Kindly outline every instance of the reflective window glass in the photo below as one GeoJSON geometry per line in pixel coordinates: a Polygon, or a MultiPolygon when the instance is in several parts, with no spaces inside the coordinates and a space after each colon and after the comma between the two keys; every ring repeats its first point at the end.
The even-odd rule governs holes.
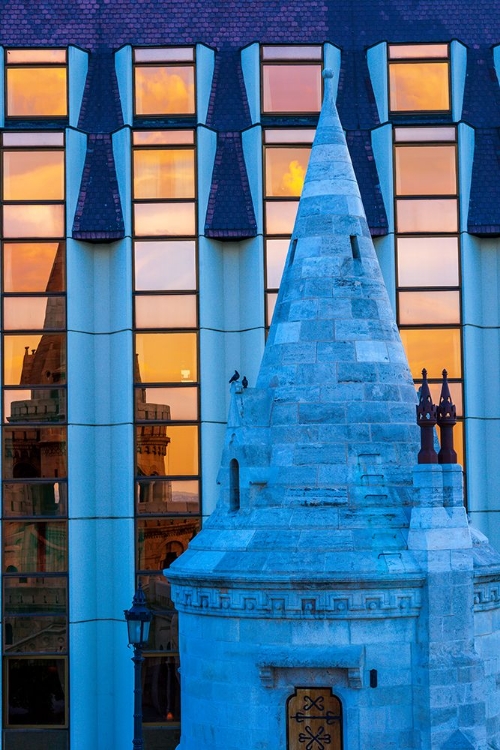
{"type": "Polygon", "coordinates": [[[310,149],[296,147],[292,148],[265,148],[266,195],[273,197],[289,196],[291,197],[300,196],[302,190],[310,154],[310,149]]]}
{"type": "Polygon", "coordinates": [[[136,328],[194,328],[197,324],[197,301],[195,295],[136,295],[135,300],[135,320],[136,328]]]}
{"type": "Polygon", "coordinates": [[[142,515],[147,514],[198,514],[200,509],[199,483],[195,480],[178,480],[172,481],[152,477],[136,482],[136,505],[137,513],[142,515]]]}
{"type": "Polygon", "coordinates": [[[417,44],[415,45],[389,45],[389,59],[434,58],[447,58],[448,54],[448,44],[417,44]]]}
{"type": "Polygon", "coordinates": [[[65,478],[67,474],[67,431],[65,427],[36,427],[20,426],[13,428],[3,428],[3,479],[54,478],[65,478]]]}
{"type": "Polygon", "coordinates": [[[3,506],[4,516],[12,517],[31,516],[65,516],[67,512],[67,485],[63,482],[26,483],[21,481],[3,484],[3,506]]]}
{"type": "Polygon", "coordinates": [[[29,616],[21,617],[6,617],[4,623],[4,648],[6,652],[23,653],[64,653],[68,651],[67,636],[67,622],[66,617],[60,617],[52,615],[46,616],[37,615],[36,617],[29,616]]]}
{"type": "Polygon", "coordinates": [[[7,50],[6,59],[7,64],[42,63],[65,64],[67,60],[67,54],[66,49],[34,48],[27,48],[25,49],[11,49],[7,50]]]}
{"type": "Polygon", "coordinates": [[[402,62],[402,63],[389,63],[390,99],[390,108],[392,112],[419,111],[446,111],[450,108],[449,85],[449,69],[448,62],[402,62]]]}
{"type": "Polygon", "coordinates": [[[138,368],[141,382],[196,382],[198,378],[197,371],[197,333],[137,333],[136,338],[136,350],[138,357],[138,368]]]}
{"type": "Polygon", "coordinates": [[[5,238],[55,238],[64,236],[64,206],[60,204],[33,204],[9,205],[5,204],[3,208],[3,230],[5,238]]]}
{"type": "Polygon", "coordinates": [[[186,62],[194,60],[194,51],[193,47],[180,47],[176,48],[166,47],[160,48],[136,48],[134,51],[134,62],[186,62]]]}
{"type": "Polygon", "coordinates": [[[134,131],[132,135],[132,141],[134,145],[187,145],[194,144],[194,133],[192,129],[189,130],[175,130],[149,131],[134,131]]]}
{"type": "Polygon", "coordinates": [[[199,530],[200,524],[199,519],[191,517],[160,517],[148,519],[139,519],[136,524],[137,532],[137,543],[136,547],[138,555],[137,566],[138,570],[162,571],[170,566],[170,564],[186,550],[189,542],[199,530]]]}
{"type": "Polygon", "coordinates": [[[36,330],[61,329],[65,327],[65,298],[61,297],[4,297],[3,320],[5,330],[36,330]]]}
{"type": "Polygon", "coordinates": [[[157,149],[151,150],[135,149],[133,154],[134,160],[134,197],[140,199],[193,198],[195,193],[194,172],[194,150],[186,149],[179,150],[171,149],[165,150],[157,149]]]}
{"type": "Polygon", "coordinates": [[[136,421],[169,420],[191,420],[195,421],[198,417],[198,387],[171,387],[167,388],[155,387],[136,387],[135,416],[136,421]]]}
{"type": "Polygon", "coordinates": [[[67,105],[67,72],[65,67],[32,67],[24,66],[19,68],[7,67],[6,72],[7,102],[7,116],[30,118],[35,117],[66,116],[68,112],[67,105]]]}
{"type": "Polygon", "coordinates": [[[135,66],[135,110],[137,115],[186,115],[195,113],[194,74],[194,66],[135,66]]]}
{"type": "Polygon", "coordinates": [[[64,196],[64,152],[47,150],[41,151],[3,151],[3,200],[21,201],[28,200],[62,200],[64,196]]]}
{"type": "Polygon", "coordinates": [[[315,134],[315,130],[311,129],[268,129],[264,130],[264,144],[285,144],[290,143],[295,144],[299,143],[312,144],[315,134]]]}
{"type": "Polygon", "coordinates": [[[57,658],[9,657],[6,661],[6,726],[63,726],[67,723],[66,710],[66,658],[57,658]]]}
{"type": "Polygon", "coordinates": [[[5,292],[39,292],[50,291],[54,292],[63,291],[65,284],[65,255],[63,243],[11,243],[5,242],[3,246],[3,283],[5,292]]]}
{"type": "Polygon", "coordinates": [[[44,422],[57,422],[66,420],[66,391],[62,389],[37,388],[36,390],[4,389],[4,409],[3,416],[4,422],[15,423],[39,421],[44,422]]]}
{"type": "Polygon", "coordinates": [[[455,127],[441,127],[398,127],[394,128],[394,136],[395,142],[418,142],[441,141],[448,141],[455,142],[456,138],[456,132],[455,127]]]}
{"type": "Polygon", "coordinates": [[[280,284],[284,266],[290,243],[289,239],[278,239],[272,240],[270,239],[266,241],[266,256],[267,288],[278,288],[280,284]]]}
{"type": "Polygon", "coordinates": [[[399,325],[406,325],[416,324],[420,325],[433,324],[460,324],[460,299],[458,291],[416,291],[414,292],[399,292],[398,296],[399,310],[399,325]]]}
{"type": "Polygon", "coordinates": [[[271,326],[272,316],[273,316],[277,298],[277,293],[267,293],[266,299],[267,301],[267,326],[271,326]]]}
{"type": "Polygon", "coordinates": [[[3,604],[5,613],[9,615],[48,614],[61,614],[66,611],[67,603],[67,587],[68,581],[66,577],[43,576],[21,577],[12,576],[8,570],[9,575],[5,576],[3,580],[4,591],[3,596],[3,604]]]}
{"type": "Polygon", "coordinates": [[[266,201],[265,209],[266,233],[270,235],[290,235],[292,234],[298,207],[298,201],[266,201]]]}
{"type": "Polygon", "coordinates": [[[438,329],[426,328],[428,329],[401,329],[400,333],[410,366],[412,375],[416,380],[421,378],[423,368],[427,369],[429,378],[437,379],[441,377],[443,369],[447,369],[449,378],[461,379],[461,353],[460,328],[438,329]]]}
{"type": "Polygon", "coordinates": [[[426,233],[441,232],[448,232],[452,233],[458,231],[458,205],[456,199],[398,199],[396,203],[397,225],[398,231],[407,233],[418,232],[426,233]]]}
{"type": "Polygon", "coordinates": [[[456,168],[456,153],[454,145],[443,145],[439,146],[396,146],[395,153],[396,195],[454,195],[457,191],[456,168]]]}
{"type": "Polygon", "coordinates": [[[135,234],[142,237],[151,236],[191,236],[195,234],[195,203],[180,203],[135,203],[134,208],[134,218],[135,234]]]}
{"type": "Polygon", "coordinates": [[[418,286],[459,286],[459,266],[458,237],[438,237],[426,236],[424,237],[401,237],[397,239],[398,281],[399,286],[405,287],[418,286]]]}
{"type": "Polygon", "coordinates": [[[160,424],[139,425],[136,429],[137,465],[137,476],[169,476],[189,476],[198,474],[198,425],[182,425],[160,424]]]}
{"type": "Polygon", "coordinates": [[[151,655],[145,654],[143,665],[143,697],[142,710],[144,723],[162,723],[166,721],[170,724],[180,723],[181,706],[179,664],[180,666],[179,656],[161,654],[151,655]]]}
{"type": "Polygon", "coordinates": [[[262,48],[262,58],[267,61],[272,60],[322,60],[322,48],[318,45],[292,45],[288,46],[282,45],[271,45],[273,46],[264,45],[262,48]]]}
{"type": "Polygon", "coordinates": [[[65,336],[61,334],[20,334],[4,336],[4,385],[48,385],[56,383],[60,384],[66,381],[66,357],[65,336]]]}
{"type": "Polygon", "coordinates": [[[38,522],[26,522],[4,521],[3,526],[3,572],[17,572],[21,573],[40,572],[55,573],[67,570],[67,524],[63,522],[50,521],[38,522]]]}
{"type": "Polygon", "coordinates": [[[175,241],[167,241],[135,242],[135,289],[139,291],[158,290],[172,291],[196,289],[196,250],[194,241],[175,241]]]}
{"type": "Polygon", "coordinates": [[[321,105],[321,90],[322,84],[320,64],[301,64],[269,65],[263,64],[262,69],[263,86],[262,95],[263,112],[286,113],[300,112],[309,113],[316,113],[320,111],[321,105]]]}

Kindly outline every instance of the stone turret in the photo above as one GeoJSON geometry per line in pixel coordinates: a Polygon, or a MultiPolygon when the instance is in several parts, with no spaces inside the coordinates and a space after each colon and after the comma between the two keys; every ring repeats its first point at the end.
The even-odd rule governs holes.
{"type": "Polygon", "coordinates": [[[483,622],[482,640],[474,637],[474,560],[480,561],[485,590],[500,583],[498,558],[483,538],[475,549],[463,506],[462,471],[457,465],[416,465],[419,447],[415,412],[416,394],[373,247],[344,136],[335,107],[331,74],[325,71],[325,97],[275,311],[256,387],[244,389],[234,384],[220,476],[221,496],[213,516],[168,573],[179,614],[183,708],[181,750],[325,747],[331,750],[473,748],[485,750],[499,734],[497,699],[487,702],[486,693],[500,697],[495,681],[499,671],[492,653],[497,642],[491,596],[475,620],[483,622]]]}

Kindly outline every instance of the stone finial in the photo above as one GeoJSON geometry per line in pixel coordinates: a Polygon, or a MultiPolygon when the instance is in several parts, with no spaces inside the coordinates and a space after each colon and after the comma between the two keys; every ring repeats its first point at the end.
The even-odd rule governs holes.
{"type": "Polygon", "coordinates": [[[417,419],[417,423],[421,429],[421,449],[418,454],[418,464],[433,464],[438,463],[438,456],[434,448],[434,427],[437,422],[437,408],[432,399],[427,378],[427,370],[423,368],[422,373],[423,379],[419,394],[419,402],[416,408],[417,419]]]}
{"type": "Polygon", "coordinates": [[[438,455],[438,462],[441,464],[457,464],[457,454],[453,446],[453,428],[456,423],[456,408],[452,401],[447,376],[447,370],[442,370],[443,380],[439,403],[437,410],[437,422],[440,428],[441,440],[441,448],[438,455]]]}

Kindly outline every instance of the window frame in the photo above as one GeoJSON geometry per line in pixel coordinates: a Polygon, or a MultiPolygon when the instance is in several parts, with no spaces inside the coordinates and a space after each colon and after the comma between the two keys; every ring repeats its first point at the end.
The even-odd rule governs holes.
{"type": "Polygon", "coordinates": [[[418,43],[414,44],[402,43],[388,43],[387,66],[386,74],[388,98],[388,107],[389,117],[426,116],[436,116],[451,115],[452,111],[452,93],[450,42],[436,42],[434,43],[418,43]],[[391,104],[391,92],[390,69],[392,65],[408,65],[426,63],[439,63],[446,62],[448,67],[448,74],[447,78],[448,90],[448,107],[444,109],[392,109],[391,104]],[[392,47],[427,47],[433,44],[438,45],[446,45],[447,49],[447,55],[442,57],[423,55],[420,57],[395,58],[391,59],[390,54],[392,47]]]}
{"type": "Polygon", "coordinates": [[[163,47],[172,51],[180,49],[192,49],[192,61],[184,60],[186,61],[136,61],[136,51],[147,49],[162,49],[162,47],[152,46],[153,47],[134,47],[132,51],[132,82],[133,114],[134,121],[140,122],[147,120],[159,121],[160,122],[173,119],[177,121],[197,119],[198,115],[197,106],[197,55],[196,45],[176,45],[171,47],[167,46],[163,47]],[[136,68],[152,68],[154,67],[183,68],[192,67],[193,71],[194,92],[193,97],[194,111],[190,113],[140,113],[137,110],[137,101],[136,68]]]}
{"type": "Polygon", "coordinates": [[[31,52],[34,50],[53,51],[64,51],[66,56],[66,63],[40,63],[42,62],[9,63],[8,58],[8,52],[16,50],[29,49],[25,47],[5,47],[4,52],[4,98],[5,120],[9,122],[22,122],[34,120],[39,122],[50,121],[67,122],[69,118],[69,72],[68,51],[67,47],[39,47],[29,48],[31,52]],[[36,114],[24,115],[15,115],[9,114],[8,107],[8,70],[15,69],[29,69],[40,69],[55,68],[64,69],[66,73],[65,88],[65,106],[66,112],[64,115],[58,114],[34,115],[36,114]]]}

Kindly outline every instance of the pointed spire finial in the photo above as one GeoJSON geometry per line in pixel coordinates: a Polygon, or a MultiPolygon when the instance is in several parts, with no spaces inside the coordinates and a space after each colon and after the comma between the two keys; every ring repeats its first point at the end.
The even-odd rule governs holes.
{"type": "Polygon", "coordinates": [[[438,456],[434,448],[434,427],[437,421],[437,408],[432,399],[427,378],[427,370],[423,368],[422,373],[423,380],[419,392],[419,402],[416,408],[417,423],[421,429],[421,449],[418,455],[418,464],[431,464],[438,463],[438,456]]]}
{"type": "Polygon", "coordinates": [[[453,440],[453,428],[456,423],[456,408],[453,403],[449,387],[446,368],[442,372],[443,380],[438,409],[437,410],[437,421],[440,429],[441,437],[441,448],[438,455],[438,460],[440,464],[457,464],[457,454],[454,449],[453,440]]]}

